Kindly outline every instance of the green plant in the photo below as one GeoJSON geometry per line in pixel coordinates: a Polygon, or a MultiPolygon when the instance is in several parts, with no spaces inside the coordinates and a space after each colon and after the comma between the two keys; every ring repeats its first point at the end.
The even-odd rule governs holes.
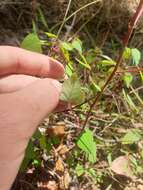
{"type": "MultiPolygon", "coordinates": [[[[81,179],[84,175],[96,182],[102,183],[104,175],[111,175],[107,168],[107,167],[112,165],[113,159],[119,157],[120,153],[129,154],[133,154],[132,146],[137,145],[142,141],[142,134],[140,129],[136,129],[127,125],[127,124],[132,125],[139,120],[139,116],[143,103],[141,98],[138,92],[134,90],[134,85],[135,73],[139,73],[142,80],[142,69],[140,68],[141,52],[136,48],[129,48],[128,45],[134,26],[138,20],[141,9],[138,9],[136,14],[132,21],[122,49],[117,60],[115,58],[105,54],[99,47],[89,47],[84,44],[84,41],[77,37],[73,39],[63,40],[59,39],[59,35],[64,24],[70,17],[66,14],[63,22],[59,30],[58,35],[49,32],[43,32],[44,40],[38,37],[38,32],[34,28],[34,33],[28,34],[21,44],[21,47],[35,52],[42,53],[46,49],[53,58],[57,59],[63,63],[65,67],[65,73],[67,77],[63,82],[63,86],[60,98],[63,101],[72,105],[71,109],[65,110],[73,116],[70,119],[66,114],[66,119],[61,119],[79,123],[79,128],[75,130],[73,141],[74,145],[69,152],[75,156],[71,156],[67,163],[68,166],[81,179]],[[106,162],[105,166],[100,166],[100,160],[106,162]],[[74,121],[77,115],[78,121],[74,121]]],[[[26,168],[27,164],[31,163],[39,166],[42,161],[41,154],[45,152],[53,158],[51,159],[55,159],[51,150],[54,150],[58,155],[57,146],[61,143],[66,142],[64,141],[55,143],[55,137],[48,137],[44,134],[38,131],[38,135],[34,135],[27,148],[25,159],[22,168],[26,168]]],[[[140,172],[140,165],[134,158],[133,160],[134,170],[140,172]]],[[[46,28],[47,25],[41,10],[39,10],[41,21],[46,28]]],[[[109,190],[113,186],[108,183],[109,190]]],[[[135,154],[139,154],[137,150],[135,154]]]]}
{"type": "Polygon", "coordinates": [[[93,132],[91,130],[87,129],[86,128],[85,132],[83,132],[77,140],[77,145],[85,154],[89,162],[94,163],[96,162],[96,143],[94,139],[93,132]]]}

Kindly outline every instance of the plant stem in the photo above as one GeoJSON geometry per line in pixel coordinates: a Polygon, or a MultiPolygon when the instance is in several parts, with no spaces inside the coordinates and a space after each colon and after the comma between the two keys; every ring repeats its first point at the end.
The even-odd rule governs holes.
{"type": "Polygon", "coordinates": [[[57,39],[58,37],[59,36],[64,25],[66,21],[67,16],[70,9],[71,4],[72,0],[69,0],[69,1],[66,11],[63,21],[59,29],[57,35],[57,39]]]}
{"type": "Polygon", "coordinates": [[[135,27],[141,17],[143,13],[143,0],[140,0],[140,2],[138,7],[136,11],[136,12],[131,20],[131,21],[128,26],[128,32],[123,42],[123,47],[116,62],[116,65],[113,71],[102,88],[101,91],[102,92],[99,92],[95,98],[95,99],[91,105],[86,117],[85,121],[83,125],[82,131],[84,130],[87,124],[91,114],[92,110],[97,103],[100,98],[102,95],[104,91],[113,78],[116,73],[116,72],[122,61],[124,51],[126,47],[127,47],[132,34],[135,27]]]}
{"type": "MultiPolygon", "coordinates": [[[[74,12],[69,16],[67,18],[65,17],[62,23],[63,26],[61,27],[63,27],[65,23],[78,13],[83,10],[90,6],[92,6],[94,4],[98,3],[102,3],[102,0],[96,0],[91,2],[87,4],[85,4],[85,5],[74,12]]],[[[61,22],[55,25],[55,26],[51,28],[50,32],[51,32],[61,24],[61,22]]]]}

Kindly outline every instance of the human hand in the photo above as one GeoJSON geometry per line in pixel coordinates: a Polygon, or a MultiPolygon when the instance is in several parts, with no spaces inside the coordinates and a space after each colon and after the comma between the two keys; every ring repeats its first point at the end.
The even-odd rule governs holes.
{"type": "Polygon", "coordinates": [[[0,157],[0,189],[6,190],[9,189],[17,173],[22,160],[24,156],[24,152],[26,148],[28,142],[30,138],[36,129],[36,128],[42,119],[56,108],[59,102],[59,96],[61,88],[59,82],[53,79],[58,79],[63,77],[64,71],[63,66],[58,62],[46,56],[20,49],[6,46],[0,46],[0,77],[2,77],[0,80],[0,142],[1,146],[0,157]]]}

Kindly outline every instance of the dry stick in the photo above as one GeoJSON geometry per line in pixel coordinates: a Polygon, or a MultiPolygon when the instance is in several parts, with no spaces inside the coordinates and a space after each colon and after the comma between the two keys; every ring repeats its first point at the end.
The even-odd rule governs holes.
{"type": "MultiPolygon", "coordinates": [[[[79,8],[79,9],[74,12],[64,20],[63,25],[63,27],[65,23],[69,20],[75,15],[78,15],[76,14],[83,10],[87,8],[88,7],[92,6],[94,4],[98,3],[102,3],[102,0],[95,0],[91,2],[86,4],[83,6],[79,8]]],[[[50,30],[52,32],[58,25],[59,27],[59,25],[61,22],[57,24],[50,30]]]]}
{"type": "Polygon", "coordinates": [[[102,87],[101,92],[99,92],[95,98],[94,102],[91,105],[86,117],[85,121],[83,125],[82,131],[84,130],[90,117],[92,110],[97,103],[104,91],[113,78],[116,73],[116,72],[122,61],[123,54],[125,49],[128,45],[129,41],[135,27],[143,13],[143,0],[140,0],[140,2],[135,14],[134,15],[130,23],[129,24],[128,28],[128,32],[123,43],[123,47],[119,56],[119,58],[118,58],[116,63],[117,63],[113,71],[107,80],[104,86],[102,87]]]}
{"type": "Polygon", "coordinates": [[[137,73],[137,74],[141,72],[139,71],[143,71],[143,68],[140,68],[140,67],[136,69],[127,69],[115,72],[118,74],[119,73],[123,73],[127,72],[132,73],[137,73]]]}
{"type": "MultiPolygon", "coordinates": [[[[74,15],[71,25],[67,26],[67,31],[64,37],[64,41],[66,41],[68,38],[71,32],[74,27],[76,20],[76,15],[74,15]]],[[[66,26],[65,25],[65,27],[66,27],[66,26]]]]}
{"type": "Polygon", "coordinates": [[[73,0],[69,0],[68,4],[64,18],[62,23],[58,31],[57,36],[57,38],[60,34],[64,25],[67,18],[68,12],[69,12],[72,1],[73,0]]]}
{"type": "Polygon", "coordinates": [[[101,4],[99,8],[95,13],[95,14],[90,17],[87,21],[80,26],[80,27],[74,34],[71,38],[72,39],[74,39],[81,30],[93,19],[94,19],[94,18],[100,11],[103,6],[103,2],[101,2],[101,4]]]}

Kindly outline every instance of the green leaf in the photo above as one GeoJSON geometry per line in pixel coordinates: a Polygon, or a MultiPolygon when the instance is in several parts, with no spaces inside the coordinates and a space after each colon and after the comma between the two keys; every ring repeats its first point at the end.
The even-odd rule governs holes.
{"type": "Polygon", "coordinates": [[[46,32],[44,33],[50,38],[57,38],[57,36],[55,34],[46,32]]]}
{"type": "Polygon", "coordinates": [[[34,34],[37,34],[37,28],[36,24],[34,20],[32,20],[32,29],[34,34]]]}
{"type": "Polygon", "coordinates": [[[80,39],[76,38],[77,39],[73,40],[72,45],[73,48],[77,50],[80,54],[82,54],[82,50],[83,52],[82,47],[82,43],[80,39]]]}
{"type": "Polygon", "coordinates": [[[123,138],[121,138],[122,144],[132,144],[138,142],[141,138],[142,140],[142,136],[140,130],[136,129],[132,129],[130,130],[125,134],[123,138]]]}
{"type": "Polygon", "coordinates": [[[116,62],[112,60],[103,60],[98,63],[101,64],[103,66],[115,66],[116,64],[116,62]]]}
{"type": "Polygon", "coordinates": [[[70,64],[66,65],[65,70],[66,75],[69,77],[71,77],[73,73],[73,68],[71,64],[69,63],[70,64]]]}
{"type": "Polygon", "coordinates": [[[62,90],[60,97],[61,100],[67,102],[74,104],[79,104],[83,102],[84,100],[84,93],[81,86],[79,79],[76,74],[73,74],[71,77],[64,82],[62,90]]]}
{"type": "Polygon", "coordinates": [[[37,129],[34,134],[33,133],[32,139],[39,139],[42,135],[39,129],[37,129]]]}
{"type": "Polygon", "coordinates": [[[30,159],[35,158],[35,154],[33,142],[30,140],[28,146],[27,146],[25,154],[27,158],[32,158],[30,159]]]}
{"type": "Polygon", "coordinates": [[[132,52],[133,64],[137,66],[140,62],[141,60],[141,53],[138,49],[134,48],[133,50],[132,48],[132,52]]]}
{"type": "Polygon", "coordinates": [[[84,174],[85,170],[82,165],[78,164],[77,165],[75,169],[77,176],[79,177],[84,174]]]}
{"type": "Polygon", "coordinates": [[[91,50],[88,51],[86,57],[87,62],[90,64],[95,62],[96,55],[95,51],[91,49],[91,50]]]}
{"type": "Polygon", "coordinates": [[[73,48],[72,44],[71,44],[67,42],[61,42],[61,47],[68,51],[72,51],[73,49],[73,48]]]}
{"type": "Polygon", "coordinates": [[[48,28],[47,22],[42,10],[40,9],[42,8],[38,8],[38,10],[40,18],[41,23],[45,26],[45,28],[49,29],[48,28]]]}
{"type": "Polygon", "coordinates": [[[123,80],[125,84],[127,87],[128,89],[133,80],[133,77],[131,73],[125,73],[123,77],[123,80]]]}
{"type": "Polygon", "coordinates": [[[133,101],[130,95],[126,94],[128,95],[125,97],[127,97],[127,101],[131,109],[133,109],[138,112],[139,111],[137,107],[133,101]]]}
{"type": "Polygon", "coordinates": [[[45,139],[47,138],[43,135],[41,135],[41,137],[39,139],[40,148],[47,151],[48,153],[50,151],[52,147],[50,139],[45,139]]]}
{"type": "Polygon", "coordinates": [[[25,37],[21,44],[21,48],[35,52],[42,53],[42,49],[41,44],[39,37],[35,34],[33,33],[31,33],[25,37]]]}
{"type": "Polygon", "coordinates": [[[92,178],[98,177],[97,176],[95,170],[93,168],[89,168],[87,171],[87,174],[92,178]]]}
{"type": "Polygon", "coordinates": [[[69,51],[68,53],[68,50],[67,50],[62,47],[60,48],[63,54],[66,61],[71,63],[69,51]]]}
{"type": "Polygon", "coordinates": [[[124,89],[123,90],[123,95],[125,100],[128,104],[131,109],[137,112],[139,111],[139,110],[135,104],[134,103],[130,95],[128,93],[127,95],[124,89]]]}
{"type": "Polygon", "coordinates": [[[96,88],[96,91],[100,92],[101,90],[100,86],[95,83],[91,76],[89,77],[92,84],[94,88],[95,90],[96,88]]]}
{"type": "Polygon", "coordinates": [[[76,60],[79,64],[88,69],[91,70],[91,68],[89,64],[83,62],[77,58],[76,59],[76,60]]]}
{"type": "Polygon", "coordinates": [[[25,156],[20,168],[21,171],[24,171],[27,167],[27,166],[32,159],[35,159],[36,155],[35,151],[34,150],[34,146],[32,141],[30,140],[26,149],[25,156]]]}
{"type": "Polygon", "coordinates": [[[112,160],[112,153],[108,153],[107,158],[107,159],[109,166],[111,166],[112,160]]]}
{"type": "Polygon", "coordinates": [[[85,153],[87,157],[89,162],[94,163],[96,162],[96,142],[94,141],[93,132],[91,130],[87,129],[86,129],[84,133],[83,132],[79,138],[78,137],[77,145],[84,153],[85,151],[85,153]]]}
{"type": "Polygon", "coordinates": [[[137,67],[139,71],[142,82],[143,80],[143,72],[139,69],[141,68],[137,67]]]}
{"type": "Polygon", "coordinates": [[[39,140],[40,146],[41,149],[46,150],[47,146],[46,137],[43,135],[42,135],[39,140]]]}
{"type": "Polygon", "coordinates": [[[34,159],[36,160],[33,160],[32,164],[35,168],[36,167],[40,166],[41,162],[40,160],[34,159]]]}
{"type": "Polygon", "coordinates": [[[132,50],[130,48],[126,47],[123,53],[123,57],[125,60],[129,60],[132,54],[132,50]]]}

